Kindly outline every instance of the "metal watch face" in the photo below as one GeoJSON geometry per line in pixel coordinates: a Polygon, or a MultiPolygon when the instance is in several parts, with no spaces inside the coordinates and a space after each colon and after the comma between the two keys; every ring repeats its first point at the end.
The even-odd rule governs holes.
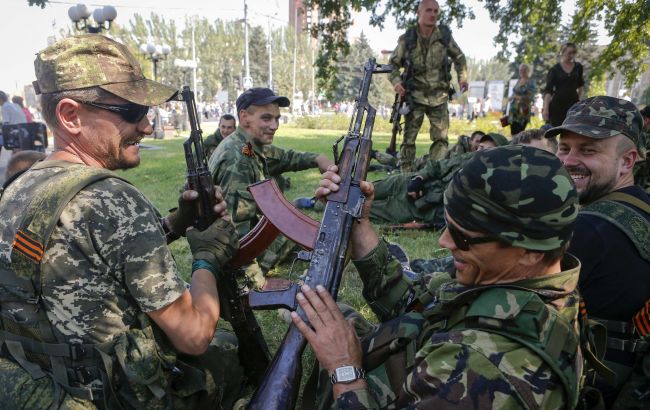
{"type": "Polygon", "coordinates": [[[357,377],[355,373],[355,370],[353,366],[346,366],[338,368],[335,371],[336,377],[336,381],[339,382],[346,382],[355,380],[357,377]]]}

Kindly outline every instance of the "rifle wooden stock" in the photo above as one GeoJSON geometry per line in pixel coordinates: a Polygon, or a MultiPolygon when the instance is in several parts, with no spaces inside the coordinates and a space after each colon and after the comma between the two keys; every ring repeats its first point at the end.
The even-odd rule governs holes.
{"type": "MultiPolygon", "coordinates": [[[[338,192],[329,195],[310,258],[309,268],[304,276],[304,283],[313,288],[318,285],[322,285],[336,298],[343,271],[348,259],[348,248],[353,224],[360,215],[364,200],[360,187],[360,181],[365,179],[370,155],[372,130],[376,111],[367,101],[372,74],[376,72],[391,72],[391,66],[378,66],[373,58],[364,65],[364,76],[356,102],[356,109],[348,133],[345,137],[341,156],[338,161],[339,173],[342,179],[338,192]]],[[[307,343],[296,327],[291,324],[281,345],[267,371],[262,382],[249,403],[249,409],[294,409],[298,394],[302,372],[301,357],[307,343]]],[[[286,300],[286,296],[298,290],[295,284],[288,289],[277,292],[278,298],[286,300]]],[[[296,312],[306,321],[306,315],[293,299],[286,304],[297,308],[296,312]]],[[[273,292],[262,292],[267,294],[270,303],[274,303],[273,292]]]]}

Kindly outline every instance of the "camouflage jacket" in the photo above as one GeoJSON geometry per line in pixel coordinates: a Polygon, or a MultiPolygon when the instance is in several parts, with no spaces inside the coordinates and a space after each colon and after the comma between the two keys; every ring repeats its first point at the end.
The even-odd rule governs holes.
{"type": "Polygon", "coordinates": [[[470,137],[463,135],[459,137],[457,142],[454,146],[449,149],[445,157],[447,159],[453,158],[466,153],[471,152],[469,144],[470,137]]]}
{"type": "Polygon", "coordinates": [[[448,159],[434,160],[429,159],[421,170],[417,171],[416,175],[422,177],[424,181],[423,197],[418,198],[415,202],[415,206],[419,209],[426,209],[432,206],[441,206],[443,203],[443,194],[449,183],[455,174],[463,165],[468,160],[472,157],[473,152],[466,153],[454,156],[448,159]]]}
{"type": "MultiPolygon", "coordinates": [[[[45,249],[41,262],[42,298],[50,324],[69,343],[104,343],[133,326],[139,314],[161,309],[178,299],[185,290],[185,283],[179,276],[175,262],[167,246],[159,215],[151,203],[133,186],[117,178],[108,178],[91,184],[78,193],[65,207],[45,249]]],[[[65,172],[73,164],[62,161],[46,161],[38,164],[15,180],[4,192],[0,201],[0,265],[10,269],[12,261],[12,243],[25,210],[36,193],[48,188],[48,181],[56,173],[65,172]]]]}
{"type": "Polygon", "coordinates": [[[453,62],[459,81],[467,81],[467,69],[466,58],[454,39],[450,36],[448,47],[443,44],[441,30],[437,27],[429,38],[422,38],[417,32],[417,40],[414,48],[409,53],[407,41],[407,32],[399,37],[397,46],[390,57],[389,61],[395,68],[389,78],[393,86],[401,81],[399,68],[404,66],[405,59],[410,59],[412,66],[413,76],[407,91],[411,100],[416,103],[428,106],[437,106],[448,102],[448,91],[450,86],[444,57],[448,56],[453,62]]]}
{"type": "Polygon", "coordinates": [[[219,128],[214,133],[209,135],[204,141],[204,145],[205,155],[208,160],[221,142],[225,139],[222,137],[219,128]]]}
{"type": "Polygon", "coordinates": [[[220,144],[209,160],[209,165],[213,178],[214,183],[223,189],[229,212],[241,235],[245,234],[253,228],[257,221],[257,207],[251,195],[246,188],[250,184],[291,171],[298,171],[310,168],[317,167],[316,158],[319,154],[298,152],[291,150],[285,150],[273,145],[260,146],[255,144],[250,136],[239,126],[236,131],[220,144]]]}
{"type": "MultiPolygon", "coordinates": [[[[564,271],[551,276],[524,280],[510,284],[479,287],[467,287],[450,280],[448,274],[415,275],[402,269],[402,265],[389,254],[383,242],[368,255],[355,263],[364,284],[363,293],[372,309],[382,322],[396,323],[396,327],[406,325],[398,333],[404,336],[416,329],[417,316],[426,320],[416,333],[414,351],[405,355],[409,360],[403,383],[397,389],[392,387],[388,367],[381,366],[366,373],[369,388],[345,393],[337,399],[337,409],[439,408],[473,408],[510,409],[533,408],[571,408],[561,377],[569,377],[572,394],[577,392],[577,382],[582,372],[582,360],[577,347],[577,325],[578,299],[576,289],[580,264],[573,256],[563,260],[564,271]],[[547,312],[563,317],[570,326],[566,330],[568,337],[556,337],[549,320],[535,324],[535,334],[542,343],[543,351],[561,350],[573,352],[557,361],[560,377],[541,356],[506,334],[518,334],[519,327],[535,322],[516,319],[530,312],[531,300],[542,300],[547,312]],[[494,323],[510,323],[507,331],[502,334],[481,330],[481,319],[485,328],[494,323]],[[422,313],[408,312],[413,304],[422,306],[422,313]]],[[[374,342],[364,340],[364,346],[373,346],[374,342]]]]}

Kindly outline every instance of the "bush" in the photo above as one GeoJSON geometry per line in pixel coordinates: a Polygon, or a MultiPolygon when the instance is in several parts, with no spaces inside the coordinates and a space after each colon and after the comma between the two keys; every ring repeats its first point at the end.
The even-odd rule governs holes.
{"type": "MultiPolygon", "coordinates": [[[[455,139],[461,135],[469,135],[473,132],[479,130],[487,133],[492,132],[498,133],[509,136],[510,132],[508,127],[502,128],[498,119],[503,115],[499,112],[491,112],[485,117],[480,117],[471,123],[465,119],[450,118],[449,135],[451,139],[455,139]]],[[[295,128],[313,129],[318,130],[330,130],[347,131],[350,124],[350,117],[344,114],[329,114],[331,115],[311,116],[296,117],[295,128]]],[[[374,131],[390,133],[392,129],[392,125],[387,119],[377,116],[375,120],[374,131]]],[[[544,123],[534,116],[528,128],[538,128],[544,123]]],[[[425,119],[419,134],[429,134],[429,121],[425,119]]]]}

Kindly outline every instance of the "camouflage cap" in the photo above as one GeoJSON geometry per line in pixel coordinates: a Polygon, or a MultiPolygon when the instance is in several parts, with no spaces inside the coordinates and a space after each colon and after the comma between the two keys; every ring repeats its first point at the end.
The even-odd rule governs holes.
{"type": "Polygon", "coordinates": [[[639,136],[643,126],[641,114],[635,105],[627,100],[606,96],[596,96],[578,102],[570,108],[562,125],[551,129],[546,132],[545,137],[553,137],[564,131],[570,131],[590,138],[601,139],[612,137],[621,134],[625,135],[638,145],[639,141],[639,136]]]}
{"type": "Polygon", "coordinates": [[[459,225],[467,230],[481,232],[514,246],[537,251],[545,251],[559,248],[570,239],[578,210],[578,197],[572,179],[557,157],[547,151],[528,146],[515,145],[494,148],[476,153],[456,174],[444,193],[445,210],[459,225]]]}
{"type": "Polygon", "coordinates": [[[509,142],[507,138],[501,134],[497,133],[489,133],[483,136],[482,136],[479,142],[490,141],[494,142],[498,148],[500,146],[508,145],[509,142]]]}
{"type": "Polygon", "coordinates": [[[126,46],[104,36],[96,34],[86,34],[65,38],[38,53],[34,63],[37,81],[33,82],[36,94],[42,94],[81,89],[97,86],[128,101],[145,106],[155,106],[169,100],[177,93],[176,89],[145,78],[138,62],[126,46]]]}

